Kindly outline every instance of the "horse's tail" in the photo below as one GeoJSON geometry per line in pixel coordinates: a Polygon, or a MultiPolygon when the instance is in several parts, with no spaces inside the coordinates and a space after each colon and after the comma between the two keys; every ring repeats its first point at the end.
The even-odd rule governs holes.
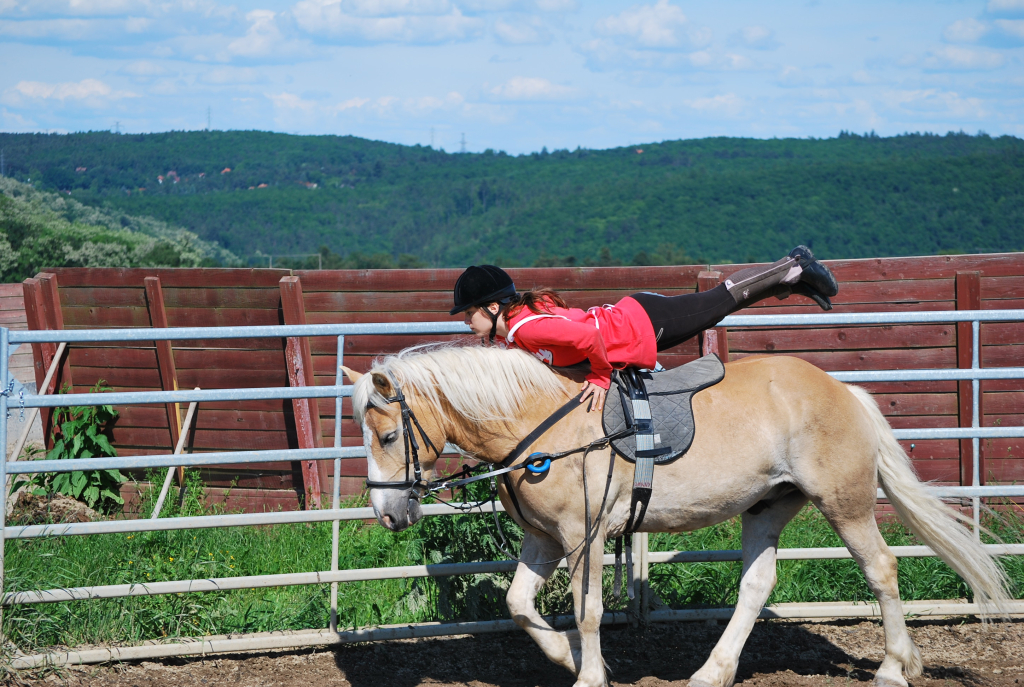
{"type": "Polygon", "coordinates": [[[975,539],[973,534],[961,523],[967,521],[966,517],[943,504],[941,500],[927,492],[915,473],[910,460],[896,439],[889,424],[868,392],[859,387],[847,386],[867,411],[879,441],[877,468],[880,484],[900,518],[921,541],[928,546],[960,576],[971,588],[983,614],[1005,614],[1010,598],[1008,591],[1009,581],[1004,571],[995,558],[975,539]]]}

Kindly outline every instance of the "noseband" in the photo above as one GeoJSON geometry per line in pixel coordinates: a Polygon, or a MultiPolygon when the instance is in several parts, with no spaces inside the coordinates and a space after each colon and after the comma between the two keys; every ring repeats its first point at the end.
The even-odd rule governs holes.
{"type": "Polygon", "coordinates": [[[432,484],[423,480],[419,458],[419,445],[414,431],[410,431],[410,424],[418,432],[425,445],[431,449],[439,459],[441,454],[431,441],[408,404],[400,386],[395,378],[388,372],[387,374],[395,390],[395,395],[384,400],[389,404],[398,403],[400,407],[402,418],[402,428],[405,456],[405,481],[376,481],[366,480],[367,488],[410,490],[416,490],[418,497],[432,490],[432,484]],[[410,479],[410,469],[412,474],[412,479],[410,479]]]}

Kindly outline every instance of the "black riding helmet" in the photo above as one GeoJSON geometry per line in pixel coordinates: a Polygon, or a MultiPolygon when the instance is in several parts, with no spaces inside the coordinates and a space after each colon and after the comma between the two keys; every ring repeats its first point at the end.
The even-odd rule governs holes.
{"type": "MultiPolygon", "coordinates": [[[[496,302],[503,304],[508,302],[517,292],[512,279],[505,271],[494,265],[473,266],[466,269],[458,279],[454,287],[454,306],[449,312],[453,316],[470,308],[496,302]]],[[[498,316],[486,310],[492,321],[491,340],[495,337],[498,316]]]]}

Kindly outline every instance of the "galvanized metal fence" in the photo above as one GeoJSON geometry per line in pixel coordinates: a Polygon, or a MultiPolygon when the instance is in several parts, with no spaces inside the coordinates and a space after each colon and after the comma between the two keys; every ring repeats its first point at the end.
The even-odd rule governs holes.
{"type": "MultiPolygon", "coordinates": [[[[330,448],[227,452],[65,460],[16,461],[6,458],[7,422],[0,422],[0,485],[9,475],[111,469],[146,469],[305,460],[334,460],[332,508],[322,510],[108,521],[51,525],[7,526],[6,521],[6,490],[0,491],[0,589],[4,578],[3,546],[7,539],[298,523],[332,522],[331,570],[270,575],[68,588],[6,593],[0,608],[21,604],[314,584],[331,584],[329,629],[150,643],[141,646],[34,655],[12,660],[13,668],[27,668],[50,664],[86,663],[229,651],[328,645],[367,640],[502,631],[515,627],[511,620],[453,623],[431,623],[338,631],[337,586],[343,582],[515,571],[515,561],[496,561],[346,570],[338,570],[340,521],[374,518],[372,508],[340,508],[341,460],[366,457],[363,447],[341,447],[342,399],[351,395],[352,386],[343,384],[341,369],[345,336],[469,334],[461,322],[346,324],[208,328],[11,331],[0,327],[0,379],[5,381],[0,400],[0,419],[25,409],[110,404],[114,405],[308,398],[335,398],[334,446],[330,448]],[[336,337],[338,367],[334,386],[68,394],[56,396],[13,394],[7,371],[11,344],[123,342],[256,337],[336,337]]],[[[972,380],[973,414],[971,427],[894,430],[898,439],[971,439],[977,457],[981,438],[1024,438],[1024,427],[981,427],[979,413],[981,379],[1024,379],[1024,367],[980,368],[980,323],[1024,321],[1024,310],[955,311],[792,315],[733,315],[719,326],[736,327],[874,325],[971,322],[973,331],[972,368],[830,372],[838,381],[850,382],[972,380]]],[[[606,612],[603,623],[623,623],[639,615],[649,621],[729,618],[732,609],[650,610],[648,571],[650,564],[740,561],[741,551],[650,552],[646,534],[639,534],[635,562],[639,604],[630,612],[606,612]]],[[[765,609],[761,616],[801,618],[878,616],[874,603],[826,604],[782,604],[765,609]]],[[[971,486],[930,488],[937,497],[972,499],[976,536],[982,497],[1024,497],[1024,485],[980,486],[979,461],[975,460],[971,486]]],[[[905,603],[908,613],[920,615],[974,614],[979,611],[975,604],[940,602],[905,603]]],[[[846,548],[779,549],[779,560],[850,558],[846,548]]],[[[925,546],[892,547],[895,555],[905,557],[933,556],[925,546]]],[[[987,545],[994,554],[1024,555],[1024,544],[987,545]]],[[[423,508],[427,517],[460,512],[441,505],[430,505],[423,508]]],[[[552,619],[557,625],[572,624],[572,615],[552,619]]],[[[1016,602],[1012,612],[1024,614],[1024,602],[1016,602]]]]}

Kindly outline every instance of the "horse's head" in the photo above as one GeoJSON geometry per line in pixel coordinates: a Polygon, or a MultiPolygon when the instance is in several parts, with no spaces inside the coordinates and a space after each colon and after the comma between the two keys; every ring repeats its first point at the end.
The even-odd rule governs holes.
{"type": "MultiPolygon", "coordinates": [[[[420,501],[424,492],[415,482],[412,440],[407,443],[406,432],[413,436],[418,444],[418,462],[424,479],[431,473],[439,456],[426,443],[414,422],[404,425],[401,404],[387,401],[399,394],[392,379],[384,373],[375,370],[363,375],[344,367],[345,372],[355,385],[353,398],[357,418],[361,418],[364,443],[367,459],[371,503],[379,523],[394,531],[400,531],[417,522],[422,516],[420,501]],[[374,487],[374,483],[388,485],[374,487]]],[[[444,439],[433,420],[434,415],[423,410],[421,401],[410,387],[400,391],[433,446],[443,447],[444,439]]]]}
{"type": "Polygon", "coordinates": [[[510,428],[527,412],[553,402],[563,402],[570,396],[567,383],[526,352],[481,346],[416,346],[377,362],[365,376],[343,368],[354,384],[353,405],[355,419],[361,423],[367,457],[370,499],[380,524],[398,532],[420,519],[422,491],[415,483],[412,440],[417,441],[422,480],[430,479],[438,456],[433,447],[441,450],[448,440],[481,460],[499,462],[518,442],[510,428]],[[401,397],[412,413],[408,422],[403,421],[401,397]]]}

